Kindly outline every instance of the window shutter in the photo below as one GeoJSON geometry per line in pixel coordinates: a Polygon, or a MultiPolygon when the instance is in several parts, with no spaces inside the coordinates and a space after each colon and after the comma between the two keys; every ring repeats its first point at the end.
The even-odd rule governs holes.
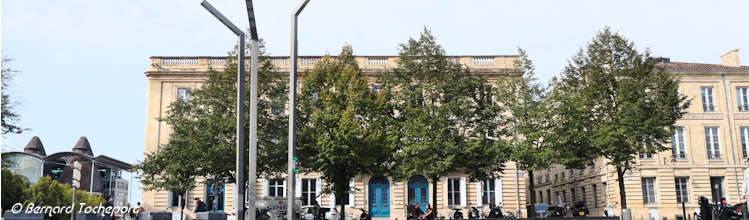
{"type": "Polygon", "coordinates": [[[174,196],[172,192],[173,191],[168,191],[167,202],[167,208],[172,208],[173,206],[172,207],[173,196],[174,196]]]}
{"type": "Polygon", "coordinates": [[[287,196],[287,192],[288,188],[287,189],[288,184],[287,183],[287,179],[285,179],[282,181],[283,191],[282,189],[283,193],[283,197],[286,197],[287,196]]]}
{"type": "Polygon", "coordinates": [[[333,190],[330,194],[329,199],[330,197],[330,206],[331,206],[335,207],[336,205],[336,200],[335,193],[333,190]]]}
{"type": "Polygon", "coordinates": [[[447,177],[443,177],[445,178],[442,178],[444,183],[444,188],[443,192],[444,198],[444,203],[445,205],[449,205],[448,200],[448,181],[447,177]]]}
{"type": "Polygon", "coordinates": [[[269,190],[270,192],[269,184],[270,184],[269,182],[270,180],[266,178],[262,179],[264,180],[263,187],[263,197],[269,197],[269,190]]]}
{"type": "Polygon", "coordinates": [[[501,177],[499,178],[494,179],[495,183],[495,202],[497,206],[501,207],[503,203],[503,191],[502,193],[503,188],[502,181],[501,177]]]}
{"type": "Polygon", "coordinates": [[[349,203],[348,205],[352,207],[355,207],[355,180],[352,178],[350,181],[349,185],[350,189],[349,194],[349,203]]]}
{"type": "Polygon", "coordinates": [[[296,178],[295,185],[295,197],[301,197],[302,195],[301,189],[302,189],[301,185],[302,183],[301,178],[296,178]]]}
{"type": "Polygon", "coordinates": [[[321,188],[322,184],[321,183],[321,179],[319,178],[318,177],[315,181],[316,185],[315,192],[316,200],[318,204],[321,204],[321,188]]]}
{"type": "Polygon", "coordinates": [[[476,182],[476,203],[478,206],[482,206],[482,193],[483,195],[482,186],[482,182],[480,181],[481,182],[476,182]]]}
{"type": "Polygon", "coordinates": [[[460,185],[460,201],[461,199],[460,204],[461,206],[465,207],[467,203],[466,198],[466,178],[464,177],[460,177],[459,183],[460,185]]]}

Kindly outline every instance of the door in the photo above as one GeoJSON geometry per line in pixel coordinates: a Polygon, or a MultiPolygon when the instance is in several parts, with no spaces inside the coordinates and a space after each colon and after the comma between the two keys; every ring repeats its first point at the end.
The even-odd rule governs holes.
{"type": "Polygon", "coordinates": [[[389,217],[390,210],[389,203],[389,184],[388,179],[381,175],[378,175],[371,178],[369,182],[369,209],[372,217],[389,217]]]}
{"type": "Polygon", "coordinates": [[[410,178],[408,184],[408,206],[412,206],[417,203],[419,204],[419,208],[424,212],[426,212],[426,207],[428,203],[428,181],[424,176],[420,175],[415,175],[410,178]]]}
{"type": "Polygon", "coordinates": [[[209,211],[216,212],[220,211],[224,211],[225,185],[224,180],[209,180],[206,186],[206,197],[205,195],[206,200],[204,201],[208,207],[209,211]]]}

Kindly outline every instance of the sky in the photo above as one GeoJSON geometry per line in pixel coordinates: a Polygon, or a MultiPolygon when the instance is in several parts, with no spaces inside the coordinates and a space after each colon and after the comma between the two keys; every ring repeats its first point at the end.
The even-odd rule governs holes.
{"type": "MultiPolygon", "coordinates": [[[[87,136],[95,155],[105,154],[133,164],[143,159],[147,82],[144,73],[148,66],[150,56],[187,56],[226,55],[237,39],[231,32],[200,6],[200,0],[56,1],[6,0],[1,3],[0,26],[2,55],[13,58],[10,67],[20,71],[9,88],[3,88],[19,103],[15,110],[21,114],[20,126],[31,129],[19,135],[10,134],[2,136],[2,151],[22,150],[32,136],[39,136],[48,152],[70,151],[80,136],[87,136]]],[[[560,72],[570,58],[599,31],[606,26],[632,40],[639,49],[651,49],[654,56],[668,57],[674,62],[720,63],[720,55],[737,47],[744,66],[749,64],[749,0],[724,1],[561,1],[555,0],[537,1],[355,0],[312,0],[298,18],[299,55],[337,54],[343,45],[350,44],[358,55],[397,55],[397,45],[417,36],[427,26],[449,55],[516,55],[518,46],[526,50],[536,65],[538,78],[545,82],[560,72]]],[[[293,0],[254,0],[258,34],[264,39],[270,55],[288,56],[291,12],[299,1],[293,0]]],[[[244,0],[210,0],[212,4],[239,27],[244,29],[248,27],[244,0]]],[[[137,182],[131,194],[131,203],[141,200],[137,182]]]]}

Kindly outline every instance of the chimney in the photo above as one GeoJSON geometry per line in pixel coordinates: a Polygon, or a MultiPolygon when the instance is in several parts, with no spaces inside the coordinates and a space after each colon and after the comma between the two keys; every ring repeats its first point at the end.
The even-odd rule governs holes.
{"type": "Polygon", "coordinates": [[[721,56],[721,64],[727,66],[736,67],[740,66],[739,58],[738,49],[735,49],[731,50],[722,55],[721,56]]]}

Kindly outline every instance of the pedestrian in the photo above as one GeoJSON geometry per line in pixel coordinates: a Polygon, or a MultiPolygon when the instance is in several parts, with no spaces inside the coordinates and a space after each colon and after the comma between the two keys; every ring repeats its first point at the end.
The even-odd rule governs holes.
{"type": "Polygon", "coordinates": [[[194,198],[195,203],[195,207],[194,212],[196,213],[200,212],[204,212],[208,211],[207,205],[202,201],[200,200],[202,199],[195,197],[197,198],[194,198]]]}
{"type": "Polygon", "coordinates": [[[413,206],[412,211],[412,216],[417,218],[418,219],[423,220],[423,216],[424,212],[420,209],[420,205],[419,203],[415,203],[413,206]]]}
{"type": "Polygon", "coordinates": [[[424,215],[423,219],[428,220],[433,220],[434,218],[435,213],[432,208],[430,204],[427,204],[426,209],[426,213],[424,215]]]}
{"type": "Polygon", "coordinates": [[[320,207],[316,200],[313,200],[312,202],[313,206],[312,209],[312,213],[313,215],[315,220],[323,219],[321,217],[321,214],[324,215],[323,213],[320,213],[320,207]]]}
{"type": "Polygon", "coordinates": [[[136,215],[135,219],[138,220],[139,220],[142,212],[145,212],[145,209],[142,207],[140,202],[137,202],[136,208],[134,209],[136,213],[134,214],[136,215]]]}
{"type": "MultiPolygon", "coordinates": [[[[108,195],[104,204],[102,205],[106,208],[110,207],[114,207],[113,204],[113,200],[111,195],[108,195]]],[[[104,213],[110,215],[112,220],[116,219],[115,218],[114,211],[110,212],[112,213],[104,213]]]]}

